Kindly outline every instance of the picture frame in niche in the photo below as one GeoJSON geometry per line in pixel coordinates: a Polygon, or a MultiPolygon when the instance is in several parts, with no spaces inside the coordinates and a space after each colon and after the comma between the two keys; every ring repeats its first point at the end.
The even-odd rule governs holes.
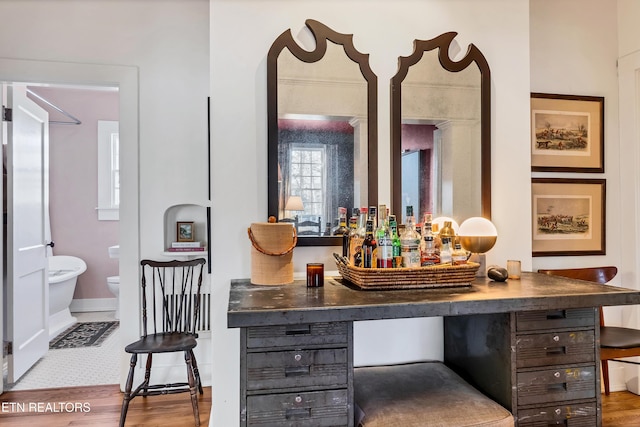
{"type": "Polygon", "coordinates": [[[606,179],[532,178],[532,256],[536,257],[545,256],[562,256],[605,255],[606,229],[606,179]]]}
{"type": "Polygon", "coordinates": [[[604,97],[537,93],[531,93],[531,165],[532,171],[548,172],[563,172],[604,173],[604,97]]]}
{"type": "Polygon", "coordinates": [[[191,242],[195,241],[195,227],[194,222],[178,221],[176,225],[176,238],[178,242],[191,242]]]}

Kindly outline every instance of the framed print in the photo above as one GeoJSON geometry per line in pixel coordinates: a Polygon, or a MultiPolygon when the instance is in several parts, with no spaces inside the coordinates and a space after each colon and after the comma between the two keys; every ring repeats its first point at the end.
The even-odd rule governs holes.
{"type": "Polygon", "coordinates": [[[576,172],[599,173],[604,172],[604,97],[531,93],[531,157],[532,171],[551,172],[576,172]]]}
{"type": "Polygon", "coordinates": [[[606,181],[602,179],[569,179],[547,178],[532,178],[532,256],[566,256],[589,255],[605,255],[605,234],[606,214],[605,209],[606,181]]]}
{"type": "Polygon", "coordinates": [[[195,233],[194,222],[177,222],[177,242],[191,242],[195,241],[195,233]]]}

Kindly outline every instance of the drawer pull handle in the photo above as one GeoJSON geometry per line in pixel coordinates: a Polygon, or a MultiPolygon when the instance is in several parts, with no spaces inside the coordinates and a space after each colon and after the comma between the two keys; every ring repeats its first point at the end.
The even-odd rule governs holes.
{"type": "Polygon", "coordinates": [[[294,360],[296,361],[300,361],[302,358],[301,354],[295,354],[294,356],[294,360]]]}
{"type": "Polygon", "coordinates": [[[557,335],[556,335],[553,337],[553,341],[558,342],[560,339],[561,338],[557,335]]]}
{"type": "Polygon", "coordinates": [[[294,399],[296,403],[301,403],[302,401],[302,397],[298,395],[299,396],[294,397],[296,398],[294,399]]]}
{"type": "Polygon", "coordinates": [[[566,318],[566,310],[558,310],[554,311],[549,311],[546,316],[547,320],[551,320],[564,319],[566,318]]]}
{"type": "Polygon", "coordinates": [[[559,378],[560,376],[560,372],[555,372],[554,375],[555,378],[559,378]]]}
{"type": "Polygon", "coordinates": [[[556,408],[558,409],[554,409],[556,410],[554,411],[556,415],[560,415],[562,411],[561,410],[560,408],[556,408]]]}
{"type": "MultiPolygon", "coordinates": [[[[287,409],[285,415],[286,419],[301,419],[310,418],[311,416],[311,412],[310,408],[295,408],[293,409],[287,409]]],[[[295,398],[298,400],[299,396],[295,398]]]]}
{"type": "MultiPolygon", "coordinates": [[[[305,366],[285,367],[285,377],[290,377],[309,376],[310,374],[310,366],[305,366]]],[[[297,399],[299,396],[295,398],[297,399]]]]}
{"type": "Polygon", "coordinates": [[[311,333],[311,326],[309,325],[296,325],[292,326],[288,326],[286,329],[285,334],[290,336],[293,335],[307,335],[311,333]]]}
{"type": "MultiPolygon", "coordinates": [[[[561,347],[549,348],[546,349],[546,352],[547,356],[558,355],[566,354],[566,347],[564,346],[561,347]]],[[[557,372],[556,375],[559,375],[557,372]]]]}
{"type": "Polygon", "coordinates": [[[565,392],[566,390],[566,383],[561,383],[557,384],[549,384],[547,387],[547,391],[552,392],[565,392]]]}

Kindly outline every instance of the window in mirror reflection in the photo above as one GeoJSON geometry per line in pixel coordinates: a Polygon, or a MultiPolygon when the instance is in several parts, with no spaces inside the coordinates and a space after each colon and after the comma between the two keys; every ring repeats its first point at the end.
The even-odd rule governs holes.
{"type": "Polygon", "coordinates": [[[278,162],[281,180],[279,184],[280,206],[285,208],[281,218],[297,220],[298,225],[306,221],[320,222],[323,235],[328,232],[337,225],[338,207],[352,207],[354,190],[354,129],[346,120],[314,120],[295,118],[297,119],[279,119],[278,124],[278,162]],[[299,210],[288,209],[288,202],[292,196],[299,196],[303,204],[299,210]]]}

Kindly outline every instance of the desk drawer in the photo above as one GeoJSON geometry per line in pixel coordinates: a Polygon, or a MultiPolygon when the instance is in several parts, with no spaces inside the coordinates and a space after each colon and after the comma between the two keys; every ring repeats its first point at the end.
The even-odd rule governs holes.
{"type": "Polygon", "coordinates": [[[346,386],[348,373],[347,348],[339,349],[325,349],[251,353],[247,354],[247,390],[258,390],[280,388],[318,386],[346,386]]]}
{"type": "Polygon", "coordinates": [[[348,425],[349,411],[348,393],[346,389],[303,393],[295,393],[247,396],[247,426],[274,427],[315,427],[344,426],[348,425]]]}
{"type": "Polygon", "coordinates": [[[289,347],[300,348],[304,346],[315,345],[329,345],[342,344],[346,345],[348,341],[348,322],[333,322],[331,323],[318,323],[287,325],[256,327],[251,327],[247,328],[247,348],[266,348],[289,347]]]}
{"type": "Polygon", "coordinates": [[[532,409],[518,409],[518,427],[548,427],[557,425],[571,427],[591,427],[597,425],[597,402],[591,402],[572,405],[571,404],[565,405],[551,406],[532,409]]]}
{"type": "Polygon", "coordinates": [[[557,402],[569,400],[584,399],[592,399],[596,397],[596,378],[595,373],[596,369],[594,365],[582,367],[574,367],[562,369],[551,369],[522,372],[518,372],[517,376],[518,406],[551,402],[557,402]]]}
{"type": "Polygon", "coordinates": [[[592,362],[595,361],[595,335],[594,330],[590,330],[554,333],[549,333],[518,335],[516,340],[517,346],[516,366],[519,368],[544,366],[553,365],[561,365],[592,362]]]}
{"type": "Polygon", "coordinates": [[[596,310],[592,308],[579,308],[577,309],[553,310],[541,310],[520,312],[516,313],[516,328],[517,332],[536,330],[554,330],[566,328],[587,327],[593,328],[596,321],[596,310]]]}

